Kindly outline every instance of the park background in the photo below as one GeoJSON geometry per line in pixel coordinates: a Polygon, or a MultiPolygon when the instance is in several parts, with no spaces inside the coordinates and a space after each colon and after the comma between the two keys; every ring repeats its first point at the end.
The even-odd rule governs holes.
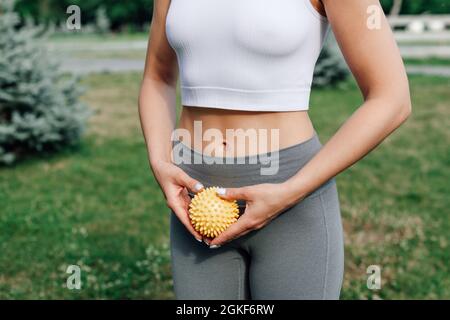
{"type": "MultiPolygon", "coordinates": [[[[0,299],[173,299],[168,242],[168,209],[148,166],[146,151],[138,120],[137,101],[152,10],[152,0],[117,1],[107,0],[19,0],[14,7],[22,19],[15,28],[32,28],[31,23],[52,31],[45,39],[35,35],[21,42],[0,32],[0,159],[4,160],[0,168],[0,299]],[[44,70],[21,73],[16,70],[23,68],[37,69],[46,61],[59,61],[63,77],[80,77],[72,85],[84,90],[77,96],[66,98],[54,111],[69,106],[84,116],[64,118],[75,128],[66,135],[50,131],[55,125],[40,121],[39,116],[21,118],[22,132],[12,134],[10,113],[24,114],[14,110],[27,103],[28,113],[41,116],[45,111],[32,109],[37,98],[34,88],[48,88],[52,83],[44,70]],[[74,3],[81,8],[82,30],[66,30],[67,7],[74,3]],[[69,290],[66,286],[68,265],[79,265],[82,271],[82,286],[80,290],[69,290]],[[28,43],[45,47],[45,53],[32,58],[35,51],[28,43]],[[39,75],[6,81],[10,74],[39,75]],[[22,59],[19,52],[9,56],[7,51],[17,47],[26,52],[22,59]],[[79,126],[86,119],[85,131],[79,126]],[[45,135],[30,133],[45,130],[45,135]],[[44,135],[47,143],[39,144],[44,135]]],[[[413,114],[404,125],[368,156],[337,177],[345,231],[346,261],[342,299],[450,299],[449,194],[450,37],[449,24],[450,6],[448,0],[381,1],[393,25],[410,78],[413,107],[413,114]],[[371,265],[381,266],[382,286],[380,290],[368,290],[366,268],[371,265]]],[[[312,94],[310,115],[322,141],[326,141],[363,101],[352,76],[344,76],[341,58],[332,49],[319,61],[316,73],[316,87],[312,94]]]]}

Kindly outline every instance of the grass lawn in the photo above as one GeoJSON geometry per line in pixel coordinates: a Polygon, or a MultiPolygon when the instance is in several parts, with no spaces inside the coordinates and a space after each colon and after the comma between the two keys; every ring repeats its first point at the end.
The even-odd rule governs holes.
{"type": "MultiPolygon", "coordinates": [[[[147,163],[145,146],[140,132],[136,106],[140,75],[136,73],[91,75],[82,81],[90,88],[84,98],[96,112],[87,135],[80,147],[43,159],[27,160],[13,167],[0,169],[0,299],[63,298],[73,299],[96,298],[173,298],[168,247],[168,210],[147,163]],[[67,266],[73,264],[81,266],[83,283],[81,290],[70,290],[65,287],[67,266]]],[[[414,113],[406,124],[373,152],[337,178],[346,235],[346,271],[342,299],[361,299],[450,298],[449,203],[449,124],[450,78],[417,77],[411,77],[414,113]],[[369,291],[366,286],[366,268],[373,264],[381,266],[382,290],[369,291]]],[[[315,90],[312,97],[311,116],[322,141],[326,141],[362,101],[355,84],[350,81],[344,89],[315,90]]]]}
{"type": "Polygon", "coordinates": [[[90,43],[94,44],[100,42],[117,42],[141,40],[147,40],[148,36],[148,32],[138,32],[128,33],[124,32],[118,33],[107,33],[103,34],[95,33],[80,33],[74,32],[72,33],[56,33],[51,36],[49,40],[53,43],[72,43],[75,41],[80,41],[84,43],[90,43]]]}
{"type": "Polygon", "coordinates": [[[407,58],[403,59],[405,64],[408,65],[423,65],[440,66],[444,66],[449,67],[450,65],[450,58],[446,59],[444,58],[440,58],[434,57],[436,58],[427,58],[423,59],[407,58]]]}

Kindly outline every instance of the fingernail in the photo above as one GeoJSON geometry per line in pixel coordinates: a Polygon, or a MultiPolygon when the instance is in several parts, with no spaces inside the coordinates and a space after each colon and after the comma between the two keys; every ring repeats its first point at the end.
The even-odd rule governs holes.
{"type": "Polygon", "coordinates": [[[199,242],[203,242],[203,240],[198,238],[194,238],[199,242]]]}
{"type": "Polygon", "coordinates": [[[215,249],[220,247],[220,245],[212,245],[208,247],[211,249],[215,249]]]}
{"type": "Polygon", "coordinates": [[[197,191],[202,190],[200,189],[204,188],[203,184],[199,183],[196,183],[194,187],[197,191]]]}
{"type": "Polygon", "coordinates": [[[224,188],[218,188],[217,190],[217,194],[221,195],[225,195],[226,193],[226,189],[224,188]]]}
{"type": "Polygon", "coordinates": [[[208,247],[210,245],[210,241],[209,241],[205,239],[206,240],[203,240],[206,245],[207,243],[208,247]]]}

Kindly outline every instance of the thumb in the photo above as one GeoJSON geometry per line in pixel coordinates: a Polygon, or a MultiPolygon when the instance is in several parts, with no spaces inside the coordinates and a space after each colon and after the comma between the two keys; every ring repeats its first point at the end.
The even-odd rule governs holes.
{"type": "Polygon", "coordinates": [[[202,183],[201,183],[184,172],[178,176],[177,181],[179,184],[185,187],[189,190],[194,193],[201,191],[204,187],[202,183]]]}
{"type": "Polygon", "coordinates": [[[239,188],[220,188],[216,191],[217,195],[223,199],[230,200],[239,200],[237,199],[246,200],[250,200],[250,198],[249,191],[247,187],[243,187],[239,188]]]}

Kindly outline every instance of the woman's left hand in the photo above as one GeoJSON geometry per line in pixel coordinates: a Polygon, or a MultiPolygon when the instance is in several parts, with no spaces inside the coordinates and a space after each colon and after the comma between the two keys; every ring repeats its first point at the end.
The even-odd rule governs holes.
{"type": "Polygon", "coordinates": [[[283,211],[293,205],[293,196],[284,184],[271,184],[267,183],[237,188],[220,188],[217,193],[221,198],[229,200],[246,200],[246,205],[245,212],[241,216],[236,223],[233,224],[209,243],[211,248],[216,248],[225,243],[242,236],[251,231],[262,228],[283,211]]]}

